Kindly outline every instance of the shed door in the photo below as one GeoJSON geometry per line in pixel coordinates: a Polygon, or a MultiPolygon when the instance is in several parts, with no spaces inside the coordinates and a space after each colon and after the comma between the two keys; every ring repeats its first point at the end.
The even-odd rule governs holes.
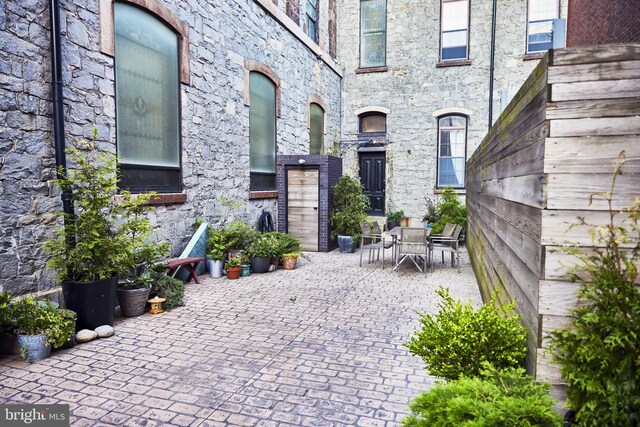
{"type": "Polygon", "coordinates": [[[305,250],[312,251],[318,251],[319,205],[319,170],[315,169],[287,169],[287,228],[288,234],[294,235],[300,239],[305,250]]]}

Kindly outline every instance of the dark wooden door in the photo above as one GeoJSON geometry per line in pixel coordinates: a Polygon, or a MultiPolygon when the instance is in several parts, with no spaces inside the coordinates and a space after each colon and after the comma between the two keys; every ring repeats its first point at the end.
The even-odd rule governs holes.
{"type": "Polygon", "coordinates": [[[368,215],[385,216],[385,153],[377,153],[359,153],[359,158],[360,176],[361,182],[364,188],[364,194],[369,197],[371,204],[371,208],[367,212],[368,215]]]}

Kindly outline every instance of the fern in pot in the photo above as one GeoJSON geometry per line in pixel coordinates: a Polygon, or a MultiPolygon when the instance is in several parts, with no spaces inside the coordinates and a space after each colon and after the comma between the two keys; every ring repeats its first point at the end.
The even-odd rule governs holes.
{"type": "Polygon", "coordinates": [[[44,250],[50,257],[47,265],[56,271],[58,279],[62,284],[65,307],[77,313],[76,329],[93,329],[102,325],[113,325],[113,315],[116,297],[116,289],[119,275],[128,273],[135,264],[135,248],[131,246],[131,237],[128,233],[132,224],[127,217],[132,206],[144,204],[144,198],[131,199],[129,203],[117,204],[112,201],[117,192],[117,160],[114,154],[99,151],[97,147],[97,129],[90,141],[77,141],[66,149],[71,166],[67,171],[60,170],[56,184],[63,190],[70,190],[75,214],[58,213],[60,217],[64,217],[66,226],[59,227],[44,245],[44,250]]]}

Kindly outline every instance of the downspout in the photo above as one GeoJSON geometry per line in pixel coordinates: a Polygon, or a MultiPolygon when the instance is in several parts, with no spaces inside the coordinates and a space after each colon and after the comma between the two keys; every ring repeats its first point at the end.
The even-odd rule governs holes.
{"type": "Polygon", "coordinates": [[[497,11],[497,0],[493,0],[492,23],[491,44],[489,84],[488,128],[491,129],[493,122],[493,103],[494,81],[495,55],[495,46],[497,11]]]}
{"type": "MultiPolygon", "coordinates": [[[[60,37],[60,7],[59,0],[50,0],[49,8],[50,12],[51,38],[51,58],[53,98],[53,129],[55,156],[57,173],[57,177],[61,178],[65,175],[67,170],[65,148],[66,150],[64,123],[63,89],[62,72],[61,42],[60,37]]],[[[63,189],[61,196],[63,207],[63,212],[66,214],[64,219],[65,227],[69,226],[70,216],[74,214],[71,198],[72,194],[70,189],[63,189]]],[[[72,235],[67,234],[67,243],[73,245],[75,241],[72,235]]]]}

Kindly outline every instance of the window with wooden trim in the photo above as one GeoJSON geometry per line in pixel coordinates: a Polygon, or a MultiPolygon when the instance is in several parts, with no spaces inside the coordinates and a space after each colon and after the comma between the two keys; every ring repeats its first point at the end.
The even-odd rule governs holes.
{"type": "Polygon", "coordinates": [[[386,6],[386,0],[361,0],[360,5],[360,68],[365,68],[382,67],[386,66],[386,23],[387,19],[386,6]]]}
{"type": "Polygon", "coordinates": [[[304,0],[305,4],[305,16],[304,29],[307,35],[316,43],[318,43],[318,0],[304,0]]]}
{"type": "Polygon", "coordinates": [[[443,187],[449,185],[455,188],[464,188],[465,182],[467,124],[467,120],[466,116],[452,115],[443,116],[438,119],[438,154],[437,177],[437,187],[443,187]]]}
{"type": "Polygon", "coordinates": [[[264,191],[276,189],[276,84],[265,75],[259,72],[250,72],[250,109],[249,116],[250,138],[250,191],[264,191]]]}
{"type": "Polygon", "coordinates": [[[529,0],[528,5],[527,47],[525,53],[530,54],[543,53],[552,48],[553,44],[553,21],[559,17],[559,5],[558,0],[529,0]]]}
{"type": "Polygon", "coordinates": [[[179,39],[176,33],[153,15],[140,8],[124,3],[114,3],[115,79],[116,113],[116,143],[119,162],[119,187],[133,192],[154,191],[161,193],[180,192],[182,188],[181,179],[179,57],[178,47],[179,39]]]}
{"type": "Polygon", "coordinates": [[[469,58],[468,50],[469,4],[469,0],[442,0],[441,7],[441,61],[454,61],[465,60],[469,58]]]}
{"type": "Polygon", "coordinates": [[[325,110],[317,103],[311,103],[309,109],[309,122],[310,154],[320,154],[323,152],[324,146],[325,110]]]}

